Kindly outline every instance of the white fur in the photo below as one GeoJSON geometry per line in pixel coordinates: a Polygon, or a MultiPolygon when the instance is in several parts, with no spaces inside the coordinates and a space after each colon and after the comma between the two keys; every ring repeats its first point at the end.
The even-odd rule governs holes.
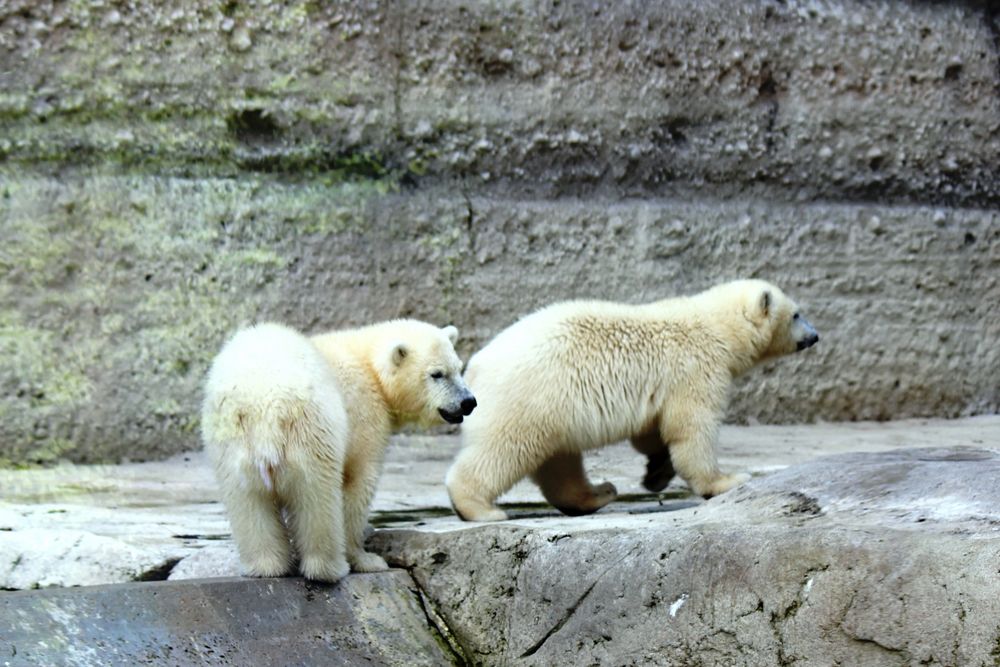
{"type": "Polygon", "coordinates": [[[796,306],[778,288],[762,281],[737,281],[695,295],[636,306],[609,302],[579,301],[554,304],[524,318],[501,333],[470,360],[466,377],[481,406],[463,426],[463,448],[445,480],[456,512],[468,520],[502,520],[505,514],[493,505],[496,498],[529,473],[552,504],[569,513],[590,513],[616,497],[612,484],[590,485],[582,465],[582,451],[627,439],[651,458],[661,452],[697,493],[708,496],[724,492],[747,477],[721,474],[716,461],[715,440],[732,378],[762,360],[796,350],[791,323],[796,306]]]}
{"type": "Polygon", "coordinates": [[[453,327],[442,329],[414,320],[398,320],[360,329],[334,332],[310,338],[280,324],[262,324],[239,331],[217,355],[206,381],[202,423],[204,444],[213,462],[240,555],[249,575],[278,576],[288,573],[297,553],[303,576],[335,582],[349,571],[379,571],[387,567],[381,556],[363,551],[364,529],[390,432],[406,422],[439,422],[438,408],[451,406],[466,388],[458,376],[461,365],[452,346],[453,327]],[[426,376],[429,368],[448,368],[448,381],[432,381],[426,376]]]}

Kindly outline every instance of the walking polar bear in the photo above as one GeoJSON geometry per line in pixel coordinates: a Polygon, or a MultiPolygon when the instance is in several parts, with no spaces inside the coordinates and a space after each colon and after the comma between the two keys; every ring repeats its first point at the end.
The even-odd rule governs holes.
{"type": "Polygon", "coordinates": [[[747,479],[747,475],[725,475],[719,469],[714,445],[732,379],[763,361],[810,347],[819,340],[816,332],[781,289],[761,280],[743,280],[720,285],[699,294],[636,306],[609,302],[575,301],[555,304],[529,315],[502,332],[471,359],[465,377],[482,406],[463,426],[463,448],[447,475],[446,483],[455,512],[464,520],[491,521],[507,518],[493,501],[522,478],[530,474],[550,504],[570,515],[592,513],[617,497],[611,483],[591,485],[582,465],[582,452],[626,439],[649,458],[645,486],[653,491],[662,490],[677,471],[695,493],[708,497],[724,492],[747,479]]]}
{"type": "Polygon", "coordinates": [[[406,423],[461,422],[477,404],[461,377],[462,365],[453,347],[459,331],[451,326],[442,329],[416,320],[396,320],[358,329],[338,331],[309,338],[287,327],[269,322],[241,330],[224,346],[211,367],[206,383],[202,422],[204,444],[212,460],[243,566],[251,576],[280,576],[289,573],[297,554],[304,577],[333,583],[351,571],[368,572],[388,569],[382,557],[364,550],[364,528],[391,431],[406,423]]]}

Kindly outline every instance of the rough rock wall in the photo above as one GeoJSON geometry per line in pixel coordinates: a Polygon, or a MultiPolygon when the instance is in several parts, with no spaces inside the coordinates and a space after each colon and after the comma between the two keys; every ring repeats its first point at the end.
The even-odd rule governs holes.
{"type": "Polygon", "coordinates": [[[948,416],[1000,411],[1000,76],[1000,20],[989,2],[622,2],[600,7],[585,2],[150,2],[45,3],[7,1],[0,5],[0,459],[12,462],[156,457],[197,446],[198,385],[212,356],[233,326],[274,317],[311,331],[404,315],[458,324],[466,356],[523,313],[556,299],[589,296],[636,301],[696,290],[738,275],[771,278],[799,300],[824,337],[819,347],[754,373],[734,391],[731,420],[789,421],[948,416]]]}

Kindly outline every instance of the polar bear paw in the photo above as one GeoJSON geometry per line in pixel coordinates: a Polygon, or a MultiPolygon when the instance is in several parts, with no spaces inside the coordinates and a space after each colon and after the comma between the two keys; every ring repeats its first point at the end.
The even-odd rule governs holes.
{"type": "Polygon", "coordinates": [[[489,522],[504,521],[508,519],[507,513],[499,508],[494,507],[480,512],[474,516],[475,517],[469,520],[481,522],[489,522]]]}
{"type": "Polygon", "coordinates": [[[508,517],[505,512],[483,498],[461,492],[457,489],[449,488],[449,494],[451,498],[453,509],[462,521],[487,522],[506,521],[508,517]]]}
{"type": "Polygon", "coordinates": [[[707,485],[708,486],[699,493],[707,499],[719,495],[748,481],[752,477],[746,473],[736,473],[738,474],[721,475],[707,485]]]}
{"type": "Polygon", "coordinates": [[[307,556],[302,559],[300,566],[301,573],[307,579],[326,582],[333,583],[338,581],[349,573],[350,569],[346,561],[341,558],[334,559],[311,556],[307,556]]]}
{"type": "Polygon", "coordinates": [[[611,482],[604,482],[600,484],[589,486],[582,497],[574,498],[572,502],[553,503],[557,510],[568,516],[582,516],[594,513],[617,498],[617,489],[611,482]]]}
{"type": "Polygon", "coordinates": [[[351,568],[355,572],[364,573],[379,572],[388,570],[389,566],[383,558],[377,554],[369,552],[361,552],[350,558],[351,568]]]}
{"type": "Polygon", "coordinates": [[[290,560],[287,555],[265,555],[256,557],[252,559],[247,559],[244,564],[247,575],[253,577],[281,577],[289,574],[291,567],[290,560]]]}

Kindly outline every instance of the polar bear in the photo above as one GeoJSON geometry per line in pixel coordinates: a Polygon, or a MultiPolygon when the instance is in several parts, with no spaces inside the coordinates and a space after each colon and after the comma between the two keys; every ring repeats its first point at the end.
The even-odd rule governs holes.
{"type": "Polygon", "coordinates": [[[215,358],[206,381],[202,419],[203,443],[213,463],[242,563],[251,576],[280,576],[289,573],[296,554],[304,577],[333,583],[351,571],[368,572],[388,569],[382,557],[364,550],[364,528],[391,431],[406,423],[460,423],[477,405],[461,376],[462,364],[453,347],[459,331],[451,325],[442,329],[416,320],[396,320],[357,329],[331,332],[309,338],[288,327],[271,322],[238,331],[215,358]]]}
{"type": "Polygon", "coordinates": [[[463,447],[447,474],[446,483],[454,510],[462,519],[479,521],[504,520],[505,514],[493,504],[496,498],[529,473],[551,505],[570,515],[592,513],[616,497],[616,489],[609,483],[590,485],[582,465],[582,452],[626,439],[649,458],[645,485],[652,490],[663,490],[676,470],[696,493],[709,498],[746,480],[748,476],[721,474],[714,447],[732,379],[763,361],[810,347],[819,337],[792,300],[773,284],[758,280],[741,280],[720,285],[693,296],[667,299],[643,305],[590,301],[556,303],[524,318],[499,334],[470,360],[465,377],[482,406],[463,426],[463,447]]]}

